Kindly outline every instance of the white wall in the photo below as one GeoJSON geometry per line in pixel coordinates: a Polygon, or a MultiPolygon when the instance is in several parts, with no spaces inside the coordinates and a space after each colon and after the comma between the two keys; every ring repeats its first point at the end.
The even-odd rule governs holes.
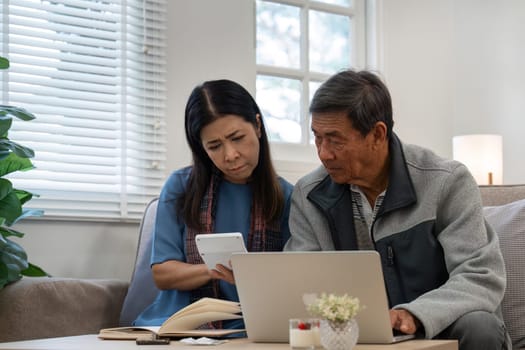
{"type": "MultiPolygon", "coordinates": [[[[518,0],[382,0],[380,32],[383,45],[379,64],[394,99],[395,130],[405,141],[429,147],[444,156],[451,156],[451,140],[453,135],[463,133],[500,132],[504,139],[504,182],[509,183],[525,183],[525,164],[519,156],[524,144],[520,134],[525,130],[525,69],[521,62],[525,54],[525,2],[518,0]]],[[[196,84],[209,79],[228,78],[238,81],[253,93],[255,84],[254,45],[254,2],[245,0],[169,0],[168,5],[169,28],[168,87],[168,169],[174,169],[188,164],[190,160],[183,132],[184,104],[191,90],[196,84]]],[[[132,271],[139,224],[76,222],[56,222],[44,220],[28,220],[15,227],[27,234],[21,241],[31,260],[56,276],[129,279],[132,271]]],[[[282,173],[294,182],[293,171],[289,163],[282,173]]]]}
{"type": "Polygon", "coordinates": [[[520,0],[483,0],[453,1],[456,13],[454,50],[455,56],[455,85],[456,107],[454,111],[454,134],[481,133],[498,133],[502,135],[504,152],[503,159],[504,167],[503,171],[504,183],[525,183],[525,163],[522,156],[522,151],[525,146],[525,140],[522,135],[525,131],[525,2],[520,0]]]}
{"type": "Polygon", "coordinates": [[[446,157],[452,157],[452,136],[473,133],[498,133],[503,136],[504,160],[503,179],[504,184],[525,183],[525,163],[520,155],[525,143],[521,135],[525,130],[525,67],[523,63],[525,52],[525,2],[518,0],[404,0],[390,1],[382,0],[383,69],[385,77],[393,96],[396,130],[405,141],[425,146],[446,157]]]}
{"type": "Polygon", "coordinates": [[[382,38],[382,56],[380,60],[385,80],[391,92],[394,110],[394,129],[403,141],[427,147],[444,156],[449,156],[451,152],[452,114],[454,104],[453,87],[453,58],[451,38],[453,37],[452,28],[453,13],[451,4],[454,0],[425,1],[417,0],[398,0],[396,1],[383,1],[381,32],[382,38]]]}

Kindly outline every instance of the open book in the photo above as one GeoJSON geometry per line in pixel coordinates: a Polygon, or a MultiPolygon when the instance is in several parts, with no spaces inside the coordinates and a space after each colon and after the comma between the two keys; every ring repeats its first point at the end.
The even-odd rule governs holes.
{"type": "Polygon", "coordinates": [[[242,319],[240,304],[236,302],[212,298],[201,298],[201,299],[189,305],[175,313],[170,317],[160,326],[134,326],[126,327],[106,328],[99,331],[98,337],[104,339],[135,339],[155,335],[162,337],[202,336],[211,337],[218,337],[241,332],[245,329],[198,329],[198,327],[209,322],[223,320],[242,319]]]}

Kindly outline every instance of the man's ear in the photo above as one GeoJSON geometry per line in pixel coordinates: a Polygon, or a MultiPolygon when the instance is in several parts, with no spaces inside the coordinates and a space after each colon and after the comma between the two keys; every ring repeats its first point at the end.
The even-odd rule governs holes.
{"type": "Polygon", "coordinates": [[[387,127],[385,123],[380,121],[373,126],[372,133],[374,139],[374,143],[378,144],[382,143],[387,142],[387,127]]]}

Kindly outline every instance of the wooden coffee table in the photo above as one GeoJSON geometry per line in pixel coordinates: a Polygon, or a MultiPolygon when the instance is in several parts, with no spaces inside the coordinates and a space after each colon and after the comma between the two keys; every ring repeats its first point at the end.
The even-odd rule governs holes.
{"type": "MultiPolygon", "coordinates": [[[[4,349],[17,350],[15,349],[33,350],[42,349],[65,350],[91,350],[96,349],[109,350],[144,349],[157,350],[166,349],[197,350],[202,349],[202,346],[187,345],[173,339],[169,345],[144,345],[138,346],[134,341],[120,340],[101,340],[95,335],[82,335],[77,336],[57,338],[41,339],[25,341],[0,343],[0,350],[4,349]]],[[[395,344],[387,345],[358,344],[353,350],[458,350],[457,341],[443,340],[411,340],[395,344]]],[[[290,350],[289,343],[253,343],[246,339],[236,339],[216,346],[207,346],[206,349],[229,350],[290,350]]]]}

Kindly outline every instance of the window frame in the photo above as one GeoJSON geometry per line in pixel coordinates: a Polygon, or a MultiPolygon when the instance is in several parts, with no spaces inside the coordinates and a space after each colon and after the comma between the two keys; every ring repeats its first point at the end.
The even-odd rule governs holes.
{"type": "MultiPolygon", "coordinates": [[[[266,65],[256,63],[256,78],[261,75],[273,77],[293,79],[298,80],[301,85],[300,115],[302,136],[300,143],[290,143],[279,141],[271,141],[274,158],[278,167],[292,169],[294,165],[303,169],[305,164],[312,166],[319,163],[315,147],[309,138],[310,131],[309,99],[311,82],[322,82],[332,75],[330,74],[309,71],[309,52],[310,48],[308,40],[309,28],[309,10],[320,11],[338,15],[343,15],[351,17],[352,33],[351,43],[355,43],[355,48],[352,52],[351,62],[355,62],[353,68],[363,69],[371,59],[370,55],[375,53],[368,46],[374,43],[368,35],[372,27],[368,20],[373,19],[370,15],[370,9],[374,5],[371,0],[351,0],[352,6],[347,8],[342,6],[334,5],[311,0],[259,0],[261,1],[299,7],[300,11],[300,26],[301,30],[300,49],[300,67],[296,69],[266,65]]],[[[257,18],[254,25],[257,26],[257,18]]]]}

